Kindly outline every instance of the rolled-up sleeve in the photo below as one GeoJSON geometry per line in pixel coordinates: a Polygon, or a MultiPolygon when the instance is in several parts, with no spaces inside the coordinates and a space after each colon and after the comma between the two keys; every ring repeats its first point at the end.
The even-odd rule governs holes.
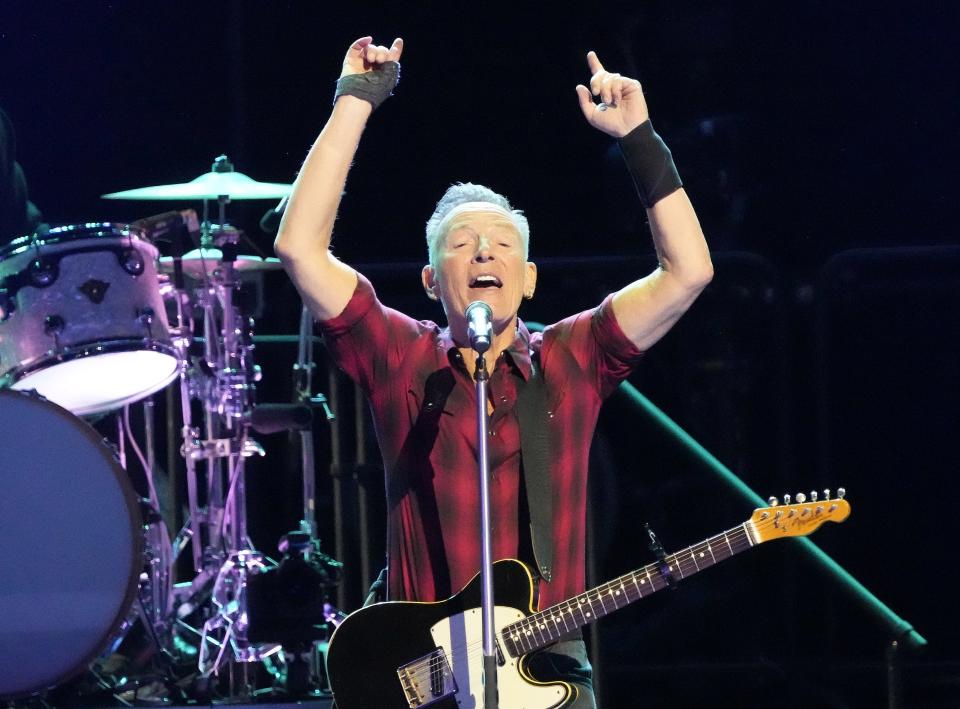
{"type": "Polygon", "coordinates": [[[636,368],[644,354],[624,333],[617,320],[612,307],[613,295],[608,295],[595,311],[591,320],[591,330],[597,346],[598,358],[596,376],[601,397],[605,398],[611,394],[619,384],[636,368]]]}

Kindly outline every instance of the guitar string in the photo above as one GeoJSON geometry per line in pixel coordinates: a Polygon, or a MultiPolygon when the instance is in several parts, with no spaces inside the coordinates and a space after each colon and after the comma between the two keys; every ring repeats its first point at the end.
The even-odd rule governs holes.
{"type": "MultiPolygon", "coordinates": [[[[565,621],[563,630],[555,616],[572,615],[572,608],[568,606],[574,599],[570,599],[503,627],[498,635],[504,640],[506,628],[516,625],[521,632],[532,636],[540,635],[539,640],[534,637],[534,642],[542,643],[541,648],[551,641],[543,642],[543,633],[551,634],[551,629],[544,624],[554,625],[553,631],[563,633],[568,632],[565,621]]],[[[585,596],[595,616],[594,603],[599,602],[604,610],[603,616],[607,614],[607,606],[603,600],[603,596],[611,593],[618,588],[624,588],[628,599],[627,603],[620,604],[611,596],[615,610],[644,597],[642,593],[635,598],[631,598],[624,585],[632,580],[624,577],[650,576],[647,565],[579,595],[585,596]]],[[[438,649],[425,658],[406,665],[415,680],[422,682],[428,679],[432,680],[437,671],[434,667],[435,662],[442,656],[438,649]]],[[[721,533],[670,556],[675,566],[679,567],[681,576],[691,575],[700,568],[690,555],[684,560],[678,556],[723,538],[725,534],[721,533]]],[[[464,646],[453,646],[451,654],[455,656],[461,654],[467,661],[483,655],[482,641],[474,641],[464,646]]],[[[731,542],[739,544],[750,538],[742,525],[726,533],[731,542]]],[[[667,585],[664,580],[662,584],[653,588],[655,592],[667,585]]],[[[579,623],[574,618],[574,629],[588,623],[579,623]]],[[[524,655],[535,650],[531,650],[520,654],[524,655]]]]}
{"type": "MultiPolygon", "coordinates": [[[[733,551],[731,546],[731,553],[718,561],[726,560],[739,552],[756,545],[745,528],[747,523],[743,523],[737,527],[699,542],[668,557],[678,569],[682,578],[694,574],[702,569],[693,556],[694,550],[701,547],[710,548],[711,543],[715,540],[722,540],[725,536],[728,542],[741,543],[746,540],[750,546],[733,551]],[[687,558],[681,559],[681,554],[687,558]]],[[[565,612],[570,614],[571,608],[561,608],[571,603],[573,598],[533,614],[513,623],[504,626],[498,634],[501,639],[505,638],[504,631],[511,626],[526,626],[522,629],[525,633],[531,626],[536,628],[530,632],[541,634],[541,643],[543,623],[535,623],[534,619],[543,620],[549,623],[553,623],[556,631],[563,633],[568,630],[560,631],[559,622],[553,616],[559,611],[561,617],[565,612]]],[[[602,596],[613,591],[616,587],[623,587],[626,593],[625,583],[645,574],[649,577],[648,568],[657,564],[649,564],[642,567],[579,595],[586,596],[592,611],[596,600],[600,602],[606,616],[607,612],[602,596]],[[592,594],[596,598],[589,598],[592,594]],[[635,577],[630,580],[626,577],[635,577]]],[[[438,671],[432,666],[441,656],[439,647],[425,659],[417,660],[406,666],[417,681],[431,680],[438,671]]],[[[483,656],[482,641],[474,641],[466,645],[453,647],[451,654],[455,656],[462,653],[466,660],[474,660],[478,655],[483,656]]],[[[759,531],[766,531],[778,525],[780,520],[772,517],[767,520],[760,521],[753,526],[759,531]]],[[[632,599],[627,591],[627,602],[622,606],[617,604],[615,599],[611,597],[616,610],[644,597],[643,593],[632,599]]],[[[654,592],[661,590],[668,584],[661,577],[662,585],[653,587],[654,592]]],[[[828,517],[822,517],[809,520],[827,521],[828,517]]],[[[536,650],[530,650],[520,655],[528,654],[536,650]]],[[[593,621],[586,623],[574,625],[580,627],[593,621]]],[[[711,558],[711,562],[707,568],[715,563],[711,558]]]]}
{"type": "MultiPolygon", "coordinates": [[[[752,547],[754,543],[745,529],[745,524],[739,526],[729,531],[704,540],[668,557],[679,570],[681,577],[689,576],[702,569],[693,556],[693,552],[699,548],[708,547],[716,540],[721,542],[725,535],[727,540],[739,544],[746,540],[752,547]]],[[[596,601],[600,601],[606,615],[607,611],[602,597],[620,586],[627,594],[627,605],[643,597],[642,593],[636,598],[631,599],[625,585],[630,580],[634,580],[643,573],[649,577],[649,567],[656,565],[650,564],[595,588],[581,595],[586,596],[592,610],[596,601]]],[[[505,637],[503,632],[512,625],[534,627],[533,633],[541,634],[540,642],[542,642],[544,623],[534,622],[534,618],[553,624],[556,631],[568,632],[566,628],[560,631],[560,622],[554,617],[559,609],[561,615],[570,612],[570,608],[562,608],[571,602],[566,601],[508,625],[501,629],[500,636],[505,637]]],[[[437,671],[431,665],[441,656],[439,650],[431,653],[430,658],[412,663],[407,667],[414,668],[414,673],[421,682],[425,672],[430,680],[437,671]]],[[[452,655],[462,652],[467,660],[473,660],[479,651],[482,656],[482,643],[474,642],[467,645],[454,648],[452,655]]],[[[777,524],[777,520],[772,518],[754,525],[763,532],[768,528],[777,524]]],[[[731,554],[720,559],[724,560],[749,547],[748,546],[733,552],[731,544],[731,554]]],[[[615,610],[622,607],[611,594],[615,610]]],[[[654,587],[654,591],[661,590],[667,585],[665,581],[660,585],[654,587]]],[[[583,625],[576,622],[575,627],[583,625]]],[[[712,566],[714,562],[712,561],[708,566],[712,566]]],[[[552,632],[547,628],[546,633],[552,632]]]]}

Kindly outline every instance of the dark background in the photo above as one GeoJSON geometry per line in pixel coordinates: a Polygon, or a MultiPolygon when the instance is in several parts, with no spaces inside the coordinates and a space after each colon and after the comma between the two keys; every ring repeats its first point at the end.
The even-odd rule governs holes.
{"type": "MultiPolygon", "coordinates": [[[[423,224],[446,185],[458,180],[488,183],[526,211],[532,226],[532,257],[542,264],[538,297],[523,313],[545,323],[584,307],[654,267],[644,218],[611,140],[584,124],[573,87],[588,80],[584,54],[594,48],[607,68],[641,79],[656,127],[669,143],[715,254],[716,279],[677,328],[654,349],[632,382],[762,495],[845,485],[854,510],[849,522],[819,531],[816,542],[930,641],[927,653],[903,656],[906,706],[957,706],[960,660],[952,518],[958,491],[960,257],[955,223],[958,14],[951,4],[614,2],[565,8],[543,4],[365,3],[361,8],[322,3],[5,3],[0,10],[0,104],[13,120],[32,197],[50,224],[131,220],[166,210],[170,204],[102,202],[102,192],[192,180],[225,152],[240,171],[262,181],[290,182],[327,114],[343,51],[367,32],[386,45],[398,34],[406,41],[401,85],[367,127],[337,225],[336,253],[371,276],[385,301],[421,317],[441,317],[420,295],[416,276],[424,257],[423,224]]],[[[600,622],[598,683],[610,706],[755,706],[773,701],[782,706],[877,707],[885,704],[884,654],[891,633],[790,541],[763,548],[600,622]]],[[[682,547],[743,521],[752,509],[636,412],[614,399],[604,414],[596,454],[593,555],[598,582],[650,561],[640,524],[650,520],[668,550],[682,547]]],[[[267,550],[299,517],[296,477],[268,463],[251,467],[251,515],[256,542],[267,550]]],[[[267,274],[258,333],[295,333],[300,305],[282,273],[267,274]]],[[[264,345],[257,353],[264,370],[263,400],[288,397],[294,349],[264,345]]],[[[229,216],[266,253],[272,240],[255,226],[268,203],[231,204],[229,216]]],[[[346,603],[353,608],[360,598],[355,531],[348,523],[346,603]]],[[[322,516],[331,514],[326,471],[320,471],[322,516]]],[[[382,545],[376,520],[370,523],[374,559],[382,545]]]]}

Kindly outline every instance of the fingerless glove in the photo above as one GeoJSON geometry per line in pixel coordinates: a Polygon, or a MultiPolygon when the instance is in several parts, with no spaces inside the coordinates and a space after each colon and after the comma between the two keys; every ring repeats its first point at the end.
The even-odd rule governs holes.
{"type": "Polygon", "coordinates": [[[334,102],[342,95],[351,95],[367,101],[372,105],[374,110],[390,96],[400,77],[400,66],[398,62],[391,61],[385,63],[375,70],[341,77],[336,83],[334,102]]]}

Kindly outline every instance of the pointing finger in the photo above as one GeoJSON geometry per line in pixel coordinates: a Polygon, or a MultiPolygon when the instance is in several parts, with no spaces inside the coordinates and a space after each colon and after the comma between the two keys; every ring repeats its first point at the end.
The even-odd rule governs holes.
{"type": "Polygon", "coordinates": [[[587,60],[588,66],[592,75],[604,70],[604,68],[597,56],[595,52],[591,50],[587,55],[587,60]]]}
{"type": "Polygon", "coordinates": [[[390,48],[389,55],[389,59],[392,61],[399,61],[403,51],[404,43],[402,39],[398,37],[393,42],[390,48]]]}

